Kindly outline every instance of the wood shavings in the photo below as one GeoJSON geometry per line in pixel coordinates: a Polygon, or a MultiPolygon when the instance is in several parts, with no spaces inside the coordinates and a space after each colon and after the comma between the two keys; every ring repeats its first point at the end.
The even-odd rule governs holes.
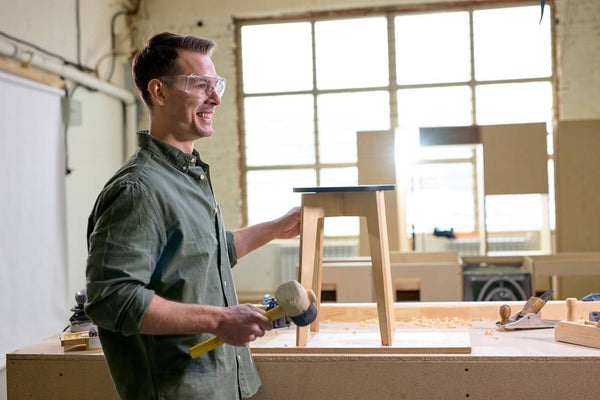
{"type": "Polygon", "coordinates": [[[489,329],[485,331],[484,334],[488,336],[492,336],[493,338],[498,339],[497,335],[496,337],[495,334],[495,330],[493,329],[489,329]]]}
{"type": "Polygon", "coordinates": [[[431,318],[423,317],[419,318],[413,317],[410,322],[412,325],[420,327],[429,327],[452,328],[456,328],[462,326],[473,326],[473,323],[458,317],[431,318]]]}
{"type": "Polygon", "coordinates": [[[372,318],[370,319],[364,320],[360,322],[360,326],[363,327],[364,327],[371,324],[376,324],[378,323],[378,319],[376,318],[372,318]]]}

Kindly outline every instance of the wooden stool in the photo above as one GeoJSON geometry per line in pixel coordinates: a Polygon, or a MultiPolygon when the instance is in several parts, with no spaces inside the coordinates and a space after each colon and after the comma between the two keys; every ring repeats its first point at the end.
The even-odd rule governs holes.
{"type": "MultiPolygon", "coordinates": [[[[302,192],[302,205],[300,251],[299,282],[307,289],[312,289],[317,297],[316,305],[319,310],[321,294],[324,218],[338,216],[366,216],[374,282],[382,346],[388,346],[392,344],[394,325],[393,297],[383,190],[395,190],[395,185],[361,185],[347,187],[328,187],[294,188],[293,192],[302,192]]],[[[308,338],[308,327],[297,327],[296,346],[306,346],[308,338]]],[[[319,332],[319,317],[310,326],[312,332],[319,332]]]]}

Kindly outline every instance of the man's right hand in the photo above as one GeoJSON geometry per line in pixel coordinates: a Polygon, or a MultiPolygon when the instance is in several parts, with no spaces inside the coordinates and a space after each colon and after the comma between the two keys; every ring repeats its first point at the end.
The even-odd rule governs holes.
{"type": "Polygon", "coordinates": [[[156,335],[169,334],[187,334],[210,333],[215,335],[228,344],[236,346],[245,346],[258,337],[262,337],[266,331],[272,329],[272,322],[263,315],[264,311],[256,306],[248,304],[229,307],[220,307],[195,304],[186,304],[167,300],[155,294],[149,306],[140,328],[140,333],[156,335]]]}
{"type": "Polygon", "coordinates": [[[235,346],[246,346],[258,337],[264,336],[265,332],[272,329],[272,322],[262,314],[265,313],[260,308],[250,304],[241,305],[223,308],[221,317],[219,319],[217,327],[213,333],[226,343],[235,346]]]}

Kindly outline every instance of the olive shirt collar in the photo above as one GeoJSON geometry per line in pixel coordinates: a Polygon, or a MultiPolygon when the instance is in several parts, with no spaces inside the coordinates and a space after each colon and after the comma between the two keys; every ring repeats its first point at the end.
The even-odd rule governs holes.
{"type": "Polygon", "coordinates": [[[141,130],[137,132],[138,136],[138,146],[151,152],[157,156],[164,159],[173,165],[177,169],[188,174],[190,166],[201,166],[208,176],[208,165],[201,160],[197,150],[193,149],[192,153],[186,153],[171,145],[151,135],[148,130],[141,130]]]}

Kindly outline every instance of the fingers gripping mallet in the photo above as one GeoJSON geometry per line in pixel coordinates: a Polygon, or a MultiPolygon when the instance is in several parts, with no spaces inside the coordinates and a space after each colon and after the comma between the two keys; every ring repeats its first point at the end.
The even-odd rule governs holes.
{"type": "MultiPolygon", "coordinates": [[[[279,305],[263,314],[272,321],[287,316],[298,326],[305,326],[310,324],[316,319],[317,313],[317,309],[315,305],[316,297],[312,290],[306,291],[302,285],[297,281],[293,280],[280,285],[277,289],[275,295],[279,305]]],[[[224,344],[222,340],[216,336],[190,348],[189,353],[193,359],[224,344]]]]}

